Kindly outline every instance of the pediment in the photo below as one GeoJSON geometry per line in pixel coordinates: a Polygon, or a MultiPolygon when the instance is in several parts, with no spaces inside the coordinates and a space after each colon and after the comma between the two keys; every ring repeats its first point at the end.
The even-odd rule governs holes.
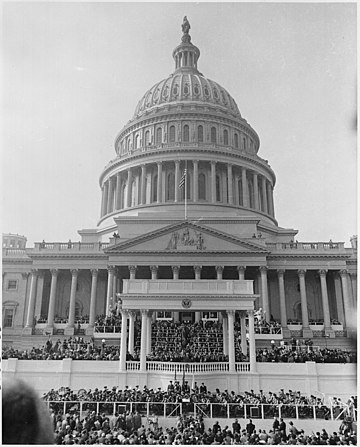
{"type": "Polygon", "coordinates": [[[168,253],[190,252],[203,253],[222,252],[255,253],[264,254],[268,252],[264,247],[247,239],[243,239],[206,227],[190,222],[181,222],[163,228],[117,244],[108,248],[105,252],[109,254],[124,253],[147,253],[145,252],[168,253]]]}

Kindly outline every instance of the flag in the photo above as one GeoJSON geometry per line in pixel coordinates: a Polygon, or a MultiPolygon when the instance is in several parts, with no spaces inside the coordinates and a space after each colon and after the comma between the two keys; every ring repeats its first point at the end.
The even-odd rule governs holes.
{"type": "Polygon", "coordinates": [[[185,168],[183,175],[180,180],[179,184],[179,188],[183,188],[185,185],[186,177],[187,173],[187,169],[185,168]]]}

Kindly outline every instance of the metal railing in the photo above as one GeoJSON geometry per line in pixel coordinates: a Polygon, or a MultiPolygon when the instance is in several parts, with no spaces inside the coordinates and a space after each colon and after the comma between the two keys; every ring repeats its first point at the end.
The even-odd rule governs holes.
{"type": "Polygon", "coordinates": [[[48,408],[57,412],[70,413],[76,411],[83,417],[89,412],[95,411],[96,414],[103,413],[110,415],[117,412],[122,413],[126,411],[137,412],[143,417],[148,417],[153,414],[163,417],[175,417],[185,414],[191,414],[201,416],[205,418],[271,419],[275,417],[282,418],[288,418],[300,420],[341,420],[347,417],[351,417],[355,422],[357,419],[357,409],[347,405],[334,407],[325,405],[271,404],[233,403],[207,403],[184,401],[179,403],[175,402],[105,402],[80,400],[76,401],[45,401],[48,408]]]}
{"type": "Polygon", "coordinates": [[[94,332],[97,333],[121,333],[121,326],[95,326],[94,328],[94,332]]]}

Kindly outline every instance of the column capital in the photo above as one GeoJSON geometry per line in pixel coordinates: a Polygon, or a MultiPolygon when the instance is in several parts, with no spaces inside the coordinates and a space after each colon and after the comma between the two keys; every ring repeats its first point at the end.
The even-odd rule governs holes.
{"type": "Polygon", "coordinates": [[[237,268],[238,271],[240,271],[244,272],[246,270],[246,266],[242,265],[238,265],[237,268]]]}
{"type": "Polygon", "coordinates": [[[180,165],[180,160],[175,160],[175,165],[180,165]]]}
{"type": "MultiPolygon", "coordinates": [[[[157,272],[158,270],[158,265],[150,265],[149,267],[151,272],[154,272],[152,271],[157,272]]],[[[129,266],[129,270],[130,268],[131,267],[135,268],[136,271],[137,266],[133,266],[129,266]]]]}
{"type": "Polygon", "coordinates": [[[99,271],[98,269],[90,269],[91,275],[93,276],[97,276],[99,271]]]}
{"type": "Polygon", "coordinates": [[[171,266],[173,272],[179,272],[180,268],[180,266],[178,265],[173,265],[175,266],[171,266]]]}
{"type": "Polygon", "coordinates": [[[123,317],[127,318],[128,314],[129,314],[128,310],[124,309],[121,309],[120,312],[123,317]]]}
{"type": "Polygon", "coordinates": [[[211,160],[210,163],[211,165],[215,166],[217,162],[213,160],[211,160]]]}
{"type": "Polygon", "coordinates": [[[299,276],[305,276],[306,272],[306,269],[298,269],[297,272],[299,276]]]}
{"type": "Polygon", "coordinates": [[[348,270],[346,269],[341,269],[339,272],[340,276],[346,276],[348,274],[348,270]]]}
{"type": "Polygon", "coordinates": [[[219,265],[215,266],[216,273],[217,272],[223,272],[224,268],[224,266],[219,265]]]}
{"type": "Polygon", "coordinates": [[[194,159],[192,160],[194,164],[195,162],[196,164],[199,163],[199,159],[194,159]]]}
{"type": "Polygon", "coordinates": [[[226,312],[228,316],[232,315],[234,318],[235,314],[235,310],[233,309],[229,309],[231,310],[227,310],[226,312]]]}
{"type": "Polygon", "coordinates": [[[247,310],[247,313],[249,317],[254,317],[254,315],[255,311],[253,310],[247,310]]]}
{"type": "Polygon", "coordinates": [[[203,265],[194,265],[193,268],[195,272],[201,272],[202,266],[203,265]]]}
{"type": "Polygon", "coordinates": [[[129,265],[128,268],[130,272],[131,273],[135,273],[137,269],[137,266],[135,265],[129,265]]]}
{"type": "Polygon", "coordinates": [[[164,162],[160,161],[157,161],[157,166],[162,166],[162,163],[164,162]]]}
{"type": "Polygon", "coordinates": [[[79,269],[72,269],[70,270],[72,277],[73,275],[73,277],[78,275],[79,271],[79,269]]]}
{"type": "Polygon", "coordinates": [[[136,311],[134,310],[128,310],[128,314],[130,318],[135,318],[136,316],[136,311]]]}
{"type": "MultiPolygon", "coordinates": [[[[25,280],[29,277],[30,273],[31,272],[24,272],[22,273],[21,274],[23,279],[25,280]]],[[[35,277],[36,275],[37,277],[37,269],[36,272],[33,273],[32,268],[31,273],[31,275],[35,277]]]]}
{"type": "Polygon", "coordinates": [[[268,267],[266,266],[261,266],[260,265],[259,270],[261,273],[266,273],[268,269],[268,267]]]}
{"type": "Polygon", "coordinates": [[[109,273],[114,273],[115,271],[115,266],[111,265],[109,265],[108,264],[107,269],[109,273]]]}
{"type": "Polygon", "coordinates": [[[147,316],[149,311],[148,309],[141,309],[140,312],[142,316],[147,316]]]}
{"type": "Polygon", "coordinates": [[[350,277],[353,278],[357,278],[357,273],[355,272],[349,272],[350,277]]]}
{"type": "Polygon", "coordinates": [[[53,268],[55,269],[50,269],[51,275],[54,277],[58,275],[59,271],[59,269],[53,268]]]}
{"type": "Polygon", "coordinates": [[[29,275],[29,273],[34,276],[39,275],[39,270],[37,269],[31,269],[30,272],[26,272],[22,274],[26,275],[24,274],[29,275]]]}
{"type": "Polygon", "coordinates": [[[283,276],[285,273],[285,269],[277,269],[277,272],[279,276],[283,276]]]}
{"type": "Polygon", "coordinates": [[[319,275],[322,276],[326,276],[326,275],[328,271],[327,269],[319,269],[318,272],[319,275]]]}

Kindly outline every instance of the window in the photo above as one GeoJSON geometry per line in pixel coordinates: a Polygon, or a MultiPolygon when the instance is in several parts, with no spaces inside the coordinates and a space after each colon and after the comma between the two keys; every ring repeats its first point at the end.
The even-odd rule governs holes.
{"type": "Polygon", "coordinates": [[[159,126],[159,128],[157,128],[156,135],[156,142],[157,144],[161,144],[162,142],[162,130],[159,126]]]}
{"type": "Polygon", "coordinates": [[[198,142],[203,142],[203,127],[204,126],[200,125],[198,127],[198,142]]]}
{"type": "Polygon", "coordinates": [[[173,126],[170,126],[169,133],[169,141],[171,142],[175,142],[175,126],[171,125],[173,126]]]}
{"type": "Polygon", "coordinates": [[[211,129],[211,143],[216,143],[216,129],[217,128],[213,127],[211,129]]]}
{"type": "Polygon", "coordinates": [[[235,144],[235,148],[238,148],[239,146],[239,140],[238,135],[239,134],[235,133],[234,138],[235,144]]]}
{"type": "Polygon", "coordinates": [[[7,290],[17,290],[17,280],[8,280],[7,286],[7,290]]]}
{"type": "Polygon", "coordinates": [[[135,138],[135,147],[138,148],[140,147],[140,136],[137,134],[135,138]]]}
{"type": "Polygon", "coordinates": [[[148,146],[150,143],[150,133],[148,129],[145,133],[145,146],[148,146]]]}
{"type": "Polygon", "coordinates": [[[167,176],[166,195],[166,200],[171,200],[172,202],[175,198],[175,176],[173,172],[170,172],[167,176]]]}
{"type": "Polygon", "coordinates": [[[220,188],[221,184],[220,180],[220,176],[218,175],[216,175],[216,201],[221,201],[221,197],[220,188]]]}
{"type": "Polygon", "coordinates": [[[13,248],[15,247],[15,241],[16,240],[12,239],[10,241],[10,247],[13,248]]]}
{"type": "Polygon", "coordinates": [[[223,133],[224,143],[224,145],[228,145],[229,144],[228,141],[228,131],[225,129],[223,133]]]}
{"type": "Polygon", "coordinates": [[[206,200],[206,180],[205,175],[204,173],[200,173],[199,178],[199,200],[206,200]]]}
{"type": "Polygon", "coordinates": [[[6,308],[4,311],[4,317],[3,326],[4,328],[8,328],[13,326],[14,313],[15,309],[13,308],[6,308]]]}
{"type": "Polygon", "coordinates": [[[183,141],[185,142],[189,142],[189,126],[187,125],[185,125],[183,129],[183,141]]]}

